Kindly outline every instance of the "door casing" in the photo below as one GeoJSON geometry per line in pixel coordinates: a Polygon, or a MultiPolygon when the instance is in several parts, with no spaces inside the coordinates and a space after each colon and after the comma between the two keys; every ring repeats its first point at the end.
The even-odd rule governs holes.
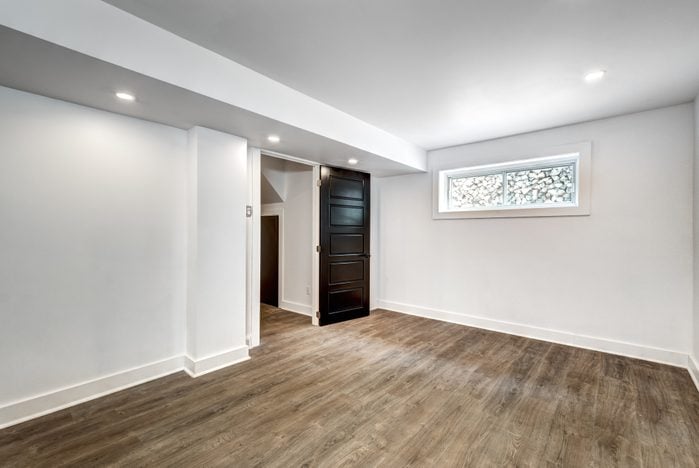
{"type": "Polygon", "coordinates": [[[311,321],[313,325],[318,325],[317,311],[319,310],[318,288],[319,282],[319,255],[315,247],[319,245],[320,217],[320,188],[317,183],[320,178],[320,165],[315,162],[277,152],[251,147],[248,151],[248,205],[253,213],[248,217],[247,262],[246,276],[247,286],[246,314],[247,318],[246,329],[247,341],[250,348],[260,345],[260,246],[261,202],[260,190],[261,184],[261,158],[262,154],[307,165],[312,167],[312,218],[312,244],[309,248],[309,253],[312,257],[312,279],[311,284],[312,312],[311,321]]]}

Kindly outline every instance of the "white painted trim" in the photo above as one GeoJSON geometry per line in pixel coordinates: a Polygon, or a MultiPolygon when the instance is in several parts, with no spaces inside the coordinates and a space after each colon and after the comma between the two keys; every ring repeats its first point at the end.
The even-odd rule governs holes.
{"type": "MultiPolygon", "coordinates": [[[[248,350],[245,346],[215,355],[196,360],[188,356],[176,356],[52,391],[0,406],[0,429],[8,427],[129,388],[184,370],[193,378],[249,359],[248,350]]],[[[677,352],[660,350],[667,353],[673,353],[675,361],[648,358],[649,353],[626,353],[607,348],[604,344],[617,342],[592,338],[593,342],[588,347],[583,344],[545,338],[537,333],[542,330],[548,332],[552,331],[518,325],[524,328],[534,329],[535,333],[525,334],[506,330],[508,323],[482,319],[471,320],[471,317],[380,300],[377,307],[398,312],[440,320],[564,344],[654,361],[687,368],[692,379],[699,390],[699,365],[695,359],[677,352]],[[476,325],[475,321],[488,321],[496,324],[492,326],[476,325]],[[458,315],[458,321],[446,319],[443,314],[458,315]]],[[[553,331],[568,338],[571,334],[553,331]]],[[[655,350],[655,348],[645,348],[635,345],[631,345],[647,350],[655,350]]]]}
{"type": "Polygon", "coordinates": [[[197,377],[250,359],[249,354],[249,350],[247,346],[240,346],[242,347],[233,348],[223,352],[197,359],[187,355],[184,356],[184,370],[192,377],[197,377]]]}
{"type": "Polygon", "coordinates": [[[283,202],[277,202],[279,203],[261,204],[261,216],[274,216],[278,215],[283,216],[284,206],[283,202]]]}
{"type": "Polygon", "coordinates": [[[0,429],[42,416],[85,402],[138,385],[178,372],[183,370],[183,356],[176,356],[167,359],[147,364],[111,374],[70,386],[61,388],[42,394],[7,404],[0,407],[0,429]]]}
{"type": "Polygon", "coordinates": [[[312,253],[312,272],[311,301],[312,307],[311,312],[312,324],[319,327],[319,320],[314,311],[319,311],[320,274],[320,255],[315,247],[320,245],[320,188],[317,183],[320,179],[320,165],[317,164],[313,166],[313,173],[312,182],[313,186],[312,197],[312,238],[313,242],[312,253]]]}
{"type": "Polygon", "coordinates": [[[0,406],[0,429],[14,425],[64,409],[182,371],[184,371],[192,377],[197,377],[250,359],[247,345],[220,353],[196,360],[187,355],[180,355],[100,377],[13,402],[0,406]]]}
{"type": "Polygon", "coordinates": [[[312,180],[312,247],[312,256],[311,305],[309,310],[309,306],[285,300],[285,295],[283,285],[283,254],[280,249],[281,262],[280,271],[280,308],[310,316],[312,320],[312,325],[319,326],[318,319],[313,311],[319,310],[319,263],[320,259],[315,247],[320,244],[320,189],[316,182],[320,179],[320,165],[316,162],[282,153],[269,150],[263,150],[262,154],[306,165],[312,166],[313,173],[312,180]],[[288,307],[281,306],[286,303],[288,307]]]}
{"type": "Polygon", "coordinates": [[[688,358],[688,363],[687,368],[690,375],[698,391],[699,391],[699,364],[694,357],[690,355],[688,358]]]}
{"type": "MultiPolygon", "coordinates": [[[[299,312],[311,316],[313,326],[318,326],[318,319],[313,311],[319,310],[319,265],[320,257],[314,246],[320,245],[320,187],[316,184],[320,177],[320,164],[311,161],[281,153],[267,150],[261,150],[261,154],[312,166],[313,173],[312,182],[312,235],[313,245],[311,246],[312,254],[311,309],[311,313],[299,312]]],[[[248,248],[252,250],[252,255],[258,259],[258,269],[254,274],[257,280],[256,291],[250,292],[259,298],[260,290],[259,282],[260,274],[259,266],[260,246],[260,239],[259,234],[253,240],[253,244],[248,248]]],[[[284,265],[282,244],[280,248],[280,279],[279,283],[281,292],[279,296],[280,303],[290,304],[291,302],[284,299],[283,277],[284,265]]],[[[258,301],[257,312],[250,315],[253,321],[252,327],[257,329],[259,338],[259,299],[258,301]]],[[[254,212],[275,214],[260,205],[259,211],[253,206],[254,212]]],[[[253,176],[259,182],[261,175],[259,166],[253,176]]],[[[260,216],[253,216],[253,222],[257,224],[259,233],[260,216]]],[[[266,204],[264,207],[283,206],[282,202],[273,204],[266,204]]],[[[282,226],[280,228],[280,242],[283,242],[282,226]]],[[[280,225],[283,225],[283,219],[280,219],[280,225]]],[[[296,313],[297,310],[288,309],[296,313]]]]}
{"type": "Polygon", "coordinates": [[[304,304],[292,301],[284,300],[280,300],[279,304],[279,308],[285,310],[296,313],[308,316],[312,316],[312,305],[304,304]]]}
{"type": "Polygon", "coordinates": [[[603,338],[593,337],[561,331],[480,317],[384,300],[378,300],[377,308],[453,323],[504,333],[561,344],[619,355],[680,367],[687,368],[688,355],[682,352],[651,347],[603,338]]]}
{"type": "Polygon", "coordinates": [[[286,160],[300,164],[311,166],[316,166],[317,164],[316,162],[279,152],[265,149],[266,150],[261,150],[263,155],[285,160],[286,160]]]}
{"type": "Polygon", "coordinates": [[[247,229],[246,254],[247,265],[246,274],[247,291],[246,304],[246,340],[249,347],[259,346],[260,341],[260,233],[261,191],[260,187],[261,175],[261,153],[259,148],[248,148],[248,204],[252,207],[253,213],[252,217],[248,218],[247,229]]]}

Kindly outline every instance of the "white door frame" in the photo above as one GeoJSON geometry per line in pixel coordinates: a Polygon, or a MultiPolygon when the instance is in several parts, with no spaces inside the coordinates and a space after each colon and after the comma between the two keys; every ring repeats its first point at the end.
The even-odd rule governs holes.
{"type": "MultiPolygon", "coordinates": [[[[253,214],[248,218],[247,239],[247,293],[246,334],[249,348],[258,346],[260,342],[260,257],[261,193],[261,159],[262,153],[269,156],[311,166],[313,170],[312,207],[312,239],[313,245],[309,246],[312,257],[312,282],[311,287],[312,309],[312,324],[318,326],[317,312],[319,308],[319,254],[316,248],[320,242],[320,188],[317,182],[320,178],[320,163],[276,152],[251,147],[248,151],[248,204],[253,214]]],[[[280,289],[283,281],[280,280],[280,289]]]]}
{"type": "Polygon", "coordinates": [[[261,196],[261,154],[259,148],[248,148],[248,185],[246,262],[246,340],[249,348],[260,345],[260,233],[261,223],[260,218],[261,196]]]}
{"type": "Polygon", "coordinates": [[[319,263],[320,259],[320,252],[319,254],[320,243],[320,164],[314,164],[312,181],[313,185],[312,208],[312,231],[313,229],[312,240],[313,244],[312,249],[312,286],[311,290],[312,296],[312,324],[319,327],[319,303],[320,267],[319,263]]]}

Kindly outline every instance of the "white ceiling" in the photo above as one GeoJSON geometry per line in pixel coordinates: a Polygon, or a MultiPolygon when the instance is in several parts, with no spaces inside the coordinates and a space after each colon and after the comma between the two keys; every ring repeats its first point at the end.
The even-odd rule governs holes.
{"type": "Polygon", "coordinates": [[[354,168],[380,176],[396,175],[417,172],[414,168],[357,148],[219,101],[94,58],[0,25],[0,85],[96,108],[174,126],[185,130],[198,125],[244,137],[253,146],[332,166],[354,168]],[[114,91],[125,88],[137,95],[137,102],[125,103],[115,98],[114,91]],[[275,145],[265,138],[271,133],[281,136],[281,141],[275,145]],[[360,165],[350,167],[346,161],[351,157],[359,159],[360,165]]]}
{"type": "Polygon", "coordinates": [[[699,0],[355,0],[351,1],[285,0],[208,0],[200,3],[187,0],[107,0],[107,2],[376,126],[423,147],[434,148],[481,140],[689,101],[699,92],[699,0]],[[599,68],[609,71],[604,81],[591,85],[581,79],[587,71],[599,68]]]}

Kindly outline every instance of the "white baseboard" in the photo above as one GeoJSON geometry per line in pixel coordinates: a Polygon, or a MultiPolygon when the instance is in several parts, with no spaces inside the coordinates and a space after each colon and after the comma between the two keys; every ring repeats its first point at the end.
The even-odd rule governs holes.
{"type": "MultiPolygon", "coordinates": [[[[175,356],[170,358],[83,382],[78,384],[0,406],[0,429],[7,427],[57,411],[184,370],[194,378],[249,359],[248,347],[242,346],[218,354],[197,359],[187,356],[175,356]]],[[[637,358],[687,368],[699,391],[699,365],[695,359],[679,352],[584,336],[564,332],[499,321],[388,301],[381,300],[376,302],[378,308],[454,323],[563,344],[637,358]]],[[[306,315],[310,315],[310,306],[299,305],[307,308],[308,313],[281,306],[282,308],[306,315]]]]}
{"type": "Polygon", "coordinates": [[[192,377],[197,377],[249,359],[249,350],[247,346],[236,347],[218,354],[208,356],[203,358],[195,359],[187,355],[184,356],[184,370],[192,377]]]}
{"type": "Polygon", "coordinates": [[[690,355],[688,358],[688,366],[687,366],[690,376],[699,392],[699,365],[698,361],[694,357],[690,355]]]}
{"type": "Polygon", "coordinates": [[[308,316],[312,316],[312,305],[303,304],[291,301],[285,300],[281,300],[279,304],[279,308],[289,311],[308,316]]]}
{"type": "Polygon", "coordinates": [[[581,335],[555,330],[479,317],[441,310],[383,300],[377,300],[377,308],[448,322],[484,329],[577,347],[640,359],[679,367],[687,368],[688,358],[687,354],[681,352],[645,346],[631,343],[581,335]]]}
{"type": "Polygon", "coordinates": [[[178,372],[184,371],[192,377],[197,377],[205,374],[249,359],[248,346],[243,346],[238,348],[231,349],[222,353],[195,360],[189,356],[181,355],[112,374],[53,391],[0,406],[0,429],[17,424],[104,396],[178,372]]]}
{"type": "Polygon", "coordinates": [[[60,410],[165,376],[183,370],[183,359],[181,355],[170,358],[83,382],[78,384],[7,404],[0,407],[0,429],[60,410]]]}

